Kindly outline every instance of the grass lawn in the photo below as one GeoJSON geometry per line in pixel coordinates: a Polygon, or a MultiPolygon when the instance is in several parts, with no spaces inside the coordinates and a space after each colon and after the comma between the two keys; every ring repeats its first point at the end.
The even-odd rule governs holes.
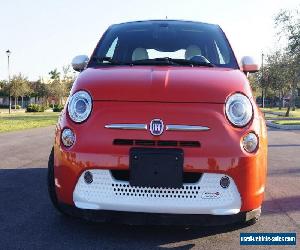
{"type": "Polygon", "coordinates": [[[294,120],[279,120],[277,121],[273,121],[273,123],[281,125],[300,125],[300,121],[294,120]]]}
{"type": "MultiPolygon", "coordinates": [[[[287,108],[282,108],[280,111],[279,108],[261,108],[261,109],[263,112],[266,111],[272,112],[280,114],[284,116],[287,110],[287,108]]],[[[290,116],[288,117],[296,118],[300,118],[300,109],[298,108],[294,111],[290,110],[290,116]]],[[[280,116],[278,117],[283,117],[281,116],[280,116]]]]}
{"type": "Polygon", "coordinates": [[[0,114],[0,133],[5,132],[26,129],[31,128],[35,128],[48,126],[56,124],[57,120],[58,120],[59,112],[42,112],[40,113],[13,113],[9,115],[10,114],[0,114]]]}
{"type": "Polygon", "coordinates": [[[277,118],[278,118],[278,115],[270,114],[265,113],[264,115],[266,119],[277,118]]]}

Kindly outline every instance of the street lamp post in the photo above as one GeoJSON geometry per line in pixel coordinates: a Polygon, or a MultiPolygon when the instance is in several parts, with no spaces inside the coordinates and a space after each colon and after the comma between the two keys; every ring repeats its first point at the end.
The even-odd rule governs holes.
{"type": "Polygon", "coordinates": [[[8,50],[6,52],[8,59],[8,77],[9,93],[9,115],[11,112],[11,94],[10,79],[10,58],[11,52],[12,51],[8,50]]]}
{"type": "Polygon", "coordinates": [[[262,84],[262,108],[266,107],[265,106],[265,94],[266,94],[264,90],[264,55],[262,51],[261,58],[262,62],[261,63],[261,74],[262,74],[261,78],[262,84]]]}

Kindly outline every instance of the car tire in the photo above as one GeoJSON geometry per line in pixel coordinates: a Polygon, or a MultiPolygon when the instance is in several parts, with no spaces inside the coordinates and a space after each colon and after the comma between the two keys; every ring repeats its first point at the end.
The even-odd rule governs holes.
{"type": "Polygon", "coordinates": [[[69,215],[60,205],[57,199],[56,191],[55,190],[54,171],[54,149],[52,146],[51,154],[50,152],[48,163],[48,173],[47,177],[48,189],[49,196],[51,201],[53,205],[60,213],[64,215],[69,216],[69,215]]]}

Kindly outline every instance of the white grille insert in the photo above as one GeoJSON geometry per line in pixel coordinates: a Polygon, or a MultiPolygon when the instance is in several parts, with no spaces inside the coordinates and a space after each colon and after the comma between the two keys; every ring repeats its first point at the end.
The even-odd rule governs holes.
{"type": "Polygon", "coordinates": [[[93,182],[90,184],[85,183],[83,176],[85,172],[82,173],[75,188],[73,195],[73,199],[76,207],[84,209],[96,209],[139,212],[160,213],[200,214],[234,214],[240,212],[241,202],[240,196],[232,178],[230,178],[230,186],[226,189],[222,188],[219,183],[224,174],[203,174],[199,181],[195,183],[184,184],[182,188],[162,188],[134,187],[130,186],[129,182],[116,180],[111,175],[109,170],[100,170],[93,169],[89,170],[93,175],[93,182]]]}
{"type": "Polygon", "coordinates": [[[185,185],[181,188],[149,188],[137,187],[133,187],[128,184],[116,183],[117,184],[112,183],[113,190],[116,196],[128,196],[154,198],[177,198],[196,199],[200,192],[200,186],[192,185],[185,185]]]}

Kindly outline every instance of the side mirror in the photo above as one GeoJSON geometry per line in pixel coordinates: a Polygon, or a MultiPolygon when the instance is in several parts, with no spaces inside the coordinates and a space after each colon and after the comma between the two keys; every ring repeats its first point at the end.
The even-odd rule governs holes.
{"type": "Polygon", "coordinates": [[[85,55],[79,55],[75,57],[74,57],[71,64],[72,64],[72,66],[75,71],[79,71],[79,72],[83,71],[86,67],[88,63],[89,59],[89,57],[85,55]]]}
{"type": "Polygon", "coordinates": [[[248,56],[244,56],[243,58],[242,56],[241,63],[241,69],[245,74],[250,73],[254,73],[258,71],[259,70],[259,66],[258,65],[254,60],[252,57],[248,56]]]}

